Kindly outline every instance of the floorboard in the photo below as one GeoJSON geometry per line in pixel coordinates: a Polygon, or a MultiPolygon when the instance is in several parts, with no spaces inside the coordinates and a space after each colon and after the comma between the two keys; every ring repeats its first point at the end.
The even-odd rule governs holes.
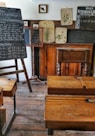
{"type": "MultiPolygon", "coordinates": [[[[16,101],[17,105],[16,109],[16,116],[11,126],[11,127],[6,135],[7,136],[47,136],[48,134],[46,127],[45,129],[44,116],[45,101],[45,97],[47,94],[47,85],[42,82],[43,83],[36,82],[32,82],[31,80],[31,84],[33,92],[31,94],[28,89],[27,84],[24,83],[24,84],[20,82],[19,84],[18,82],[18,88],[16,94],[16,101]]],[[[93,131],[78,131],[64,130],[66,131],[59,130],[55,130],[53,136],[95,136],[95,132],[93,131]]],[[[13,109],[13,102],[12,98],[4,98],[4,105],[7,109],[7,121],[13,109]]]]}

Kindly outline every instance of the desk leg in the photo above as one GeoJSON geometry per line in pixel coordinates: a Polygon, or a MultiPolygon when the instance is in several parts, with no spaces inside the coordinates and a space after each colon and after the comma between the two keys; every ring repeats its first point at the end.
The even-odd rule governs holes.
{"type": "Polygon", "coordinates": [[[16,95],[14,95],[14,114],[16,114],[16,95]]]}
{"type": "Polygon", "coordinates": [[[53,129],[48,129],[48,135],[53,135],[53,129]]]}
{"type": "Polygon", "coordinates": [[[0,136],[2,136],[2,130],[1,132],[2,128],[1,123],[0,125],[0,136]]]}
{"type": "Polygon", "coordinates": [[[9,130],[15,117],[16,113],[16,96],[14,94],[13,105],[14,107],[12,108],[14,108],[11,116],[9,120],[8,119],[8,123],[7,121],[2,129],[2,133],[1,131],[0,136],[4,136],[9,130]]]}

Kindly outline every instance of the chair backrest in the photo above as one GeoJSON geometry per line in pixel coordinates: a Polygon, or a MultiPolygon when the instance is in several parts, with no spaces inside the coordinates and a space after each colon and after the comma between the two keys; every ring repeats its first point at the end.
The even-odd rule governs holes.
{"type": "Polygon", "coordinates": [[[57,59],[56,74],[59,75],[68,75],[72,76],[70,75],[75,76],[73,75],[78,76],[89,76],[91,74],[90,71],[91,67],[90,60],[90,50],[87,48],[56,48],[57,50],[57,59]]]}

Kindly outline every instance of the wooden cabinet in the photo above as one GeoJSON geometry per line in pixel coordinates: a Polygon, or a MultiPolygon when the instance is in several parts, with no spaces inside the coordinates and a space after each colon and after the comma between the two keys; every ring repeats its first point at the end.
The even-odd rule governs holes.
{"type": "Polygon", "coordinates": [[[94,45],[92,44],[77,43],[73,43],[59,44],[55,44],[51,43],[49,44],[44,44],[44,45],[43,47],[39,49],[39,77],[42,79],[46,79],[49,74],[50,77],[50,75],[54,76],[52,75],[56,75],[56,49],[57,47],[61,47],[72,48],[70,47],[75,48],[86,48],[90,49],[90,59],[89,57],[91,64],[91,71],[93,75],[93,49],[94,45]]]}
{"type": "MultiPolygon", "coordinates": [[[[95,43],[94,39],[95,39],[93,35],[94,31],[92,30],[93,31],[83,30],[79,30],[75,28],[75,26],[76,22],[74,20],[72,25],[67,25],[66,27],[68,32],[67,35],[67,43],[65,44],[49,43],[44,43],[43,47],[39,48],[39,54],[37,50],[35,50],[35,58],[34,56],[35,62],[35,74],[39,76],[39,78],[44,79],[46,79],[48,75],[56,75],[56,48],[58,47],[75,48],[89,48],[90,50],[90,61],[92,65],[91,69],[92,75],[93,73],[93,50],[94,44],[91,43],[95,43]]],[[[38,23],[42,20],[30,20],[29,22],[29,26],[33,26],[33,24],[40,24],[38,23]]],[[[60,23],[60,20],[52,20],[54,23],[55,28],[58,27],[62,27],[60,23]]],[[[70,69],[70,73],[72,70],[73,69],[70,69]]],[[[73,67],[72,65],[71,67],[73,67]]]]}

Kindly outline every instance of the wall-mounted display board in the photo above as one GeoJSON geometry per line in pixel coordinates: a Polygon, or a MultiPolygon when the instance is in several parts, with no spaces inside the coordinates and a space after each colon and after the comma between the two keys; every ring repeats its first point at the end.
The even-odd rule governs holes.
{"type": "Polygon", "coordinates": [[[95,30],[88,30],[74,29],[69,29],[67,33],[67,42],[70,43],[95,43],[95,30]]]}
{"type": "Polygon", "coordinates": [[[56,43],[60,43],[61,44],[62,43],[63,44],[67,42],[67,28],[65,27],[56,27],[55,32],[55,41],[56,43]]]}
{"type": "Polygon", "coordinates": [[[44,21],[39,21],[39,27],[43,28],[43,35],[40,34],[40,39],[44,38],[43,39],[43,43],[50,43],[54,42],[55,38],[54,36],[54,32],[55,26],[54,25],[54,21],[48,20],[42,20],[44,21]]]}
{"type": "Polygon", "coordinates": [[[68,25],[72,25],[73,21],[73,9],[71,8],[62,8],[61,11],[61,25],[65,26],[68,25]]]}
{"type": "Polygon", "coordinates": [[[0,60],[4,60],[13,59],[23,58],[27,57],[25,42],[24,38],[23,25],[23,21],[21,15],[21,11],[20,9],[12,8],[0,7],[0,60]]]}
{"type": "Polygon", "coordinates": [[[25,40],[25,44],[32,47],[42,47],[43,45],[43,28],[38,27],[40,28],[26,27],[28,26],[24,27],[24,34],[25,40]],[[41,38],[40,36],[41,34],[41,38]]]}
{"type": "Polygon", "coordinates": [[[82,7],[78,7],[77,10],[77,15],[76,24],[76,28],[79,29],[93,30],[94,29],[95,31],[95,7],[89,6],[85,6],[87,7],[84,6],[82,7]]]}

